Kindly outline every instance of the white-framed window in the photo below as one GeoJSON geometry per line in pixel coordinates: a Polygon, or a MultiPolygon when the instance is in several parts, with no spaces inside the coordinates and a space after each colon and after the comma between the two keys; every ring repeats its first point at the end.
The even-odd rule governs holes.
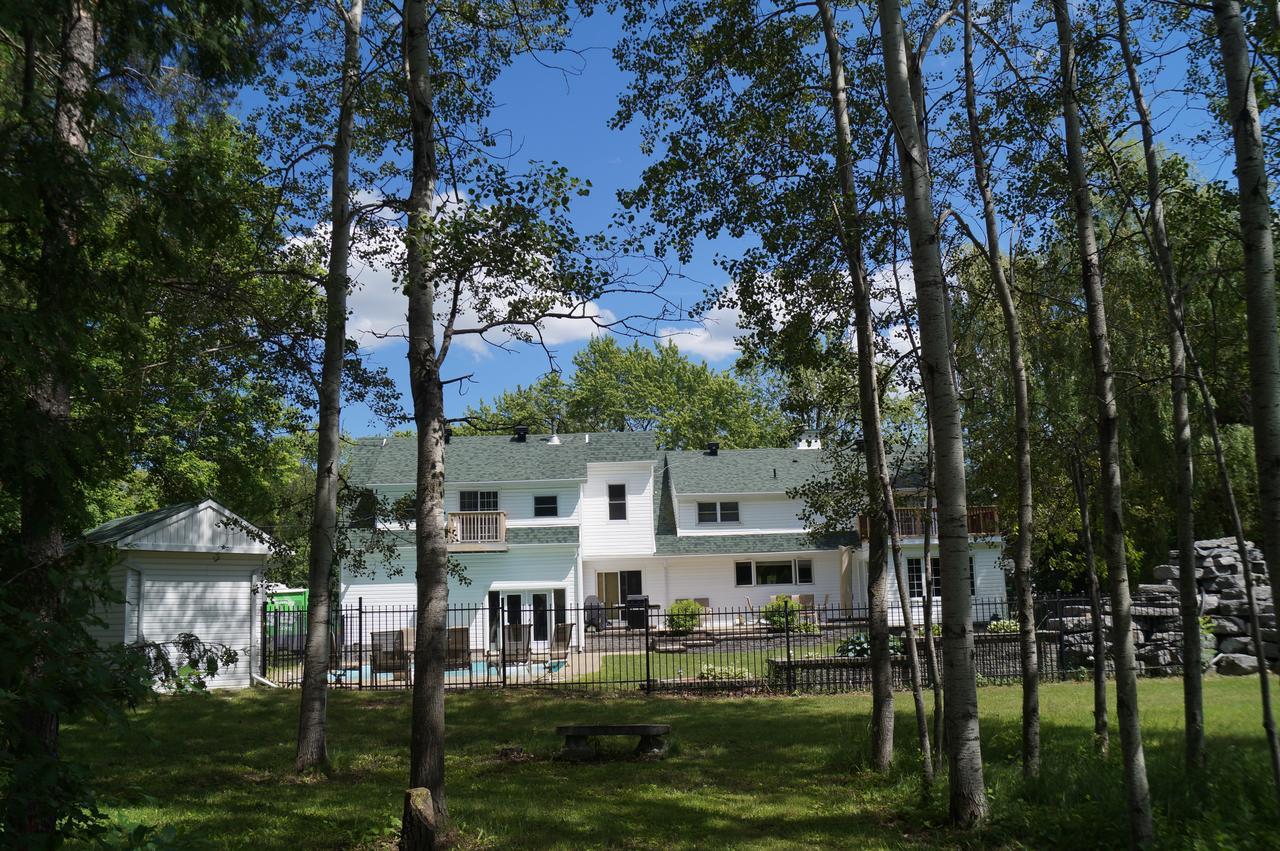
{"type": "Polygon", "coordinates": [[[124,643],[133,644],[139,642],[141,635],[140,629],[142,596],[142,579],[140,571],[131,568],[126,570],[124,594],[124,643]]]}
{"type": "Polygon", "coordinates": [[[739,504],[735,501],[724,501],[720,502],[697,502],[697,520],[698,524],[721,523],[736,523],[740,521],[739,504]]]}
{"type": "Polygon", "coordinates": [[[463,512],[488,511],[498,511],[498,491],[487,491],[469,490],[459,492],[459,510],[463,512]]]}
{"type": "MultiPolygon", "coordinates": [[[[923,599],[923,581],[922,558],[907,558],[907,563],[909,594],[912,599],[923,599]]],[[[941,563],[939,557],[934,556],[930,558],[932,585],[932,595],[934,599],[940,599],[942,593],[941,574],[941,563]]],[[[976,588],[974,570],[974,558],[969,556],[969,584],[971,597],[976,596],[976,588]]]]}
{"type": "Polygon", "coordinates": [[[533,512],[535,517],[555,517],[559,516],[558,509],[558,496],[554,494],[549,495],[535,495],[533,498],[533,512]]]}
{"type": "Polygon", "coordinates": [[[740,587],[747,586],[761,586],[807,584],[814,584],[813,562],[809,559],[795,559],[793,560],[767,560],[735,562],[735,585],[740,587]]]}
{"type": "Polygon", "coordinates": [[[627,520],[626,488],[625,484],[609,484],[607,488],[608,510],[608,516],[610,520],[627,520]]]}

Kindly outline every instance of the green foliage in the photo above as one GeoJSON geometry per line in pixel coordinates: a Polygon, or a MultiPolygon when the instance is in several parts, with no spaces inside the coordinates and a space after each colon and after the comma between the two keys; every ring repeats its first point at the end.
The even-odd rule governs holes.
{"type": "Polygon", "coordinates": [[[1012,619],[997,619],[991,621],[987,624],[986,631],[993,634],[1016,634],[1019,630],[1019,626],[1017,621],[1012,619]]]}
{"type": "Polygon", "coordinates": [[[777,446],[786,444],[790,431],[780,412],[761,386],[746,377],[715,370],[682,354],[675,342],[649,347],[637,341],[625,349],[611,336],[594,337],[573,357],[573,372],[567,380],[560,372],[551,372],[530,386],[504,392],[489,402],[469,408],[459,434],[505,431],[520,423],[538,431],[656,431],[660,445],[666,448],[700,448],[713,439],[726,448],[777,446]]]}
{"type": "MultiPolygon", "coordinates": [[[[869,635],[865,633],[856,633],[837,645],[834,655],[850,658],[869,658],[871,654],[871,640],[869,635]]],[[[900,655],[903,651],[903,644],[901,639],[896,636],[889,636],[889,647],[891,655],[900,655]]]]}
{"type": "Polygon", "coordinates": [[[749,669],[740,667],[708,664],[701,667],[696,676],[698,680],[717,681],[732,681],[750,679],[753,675],[749,669]]]}
{"type": "Polygon", "coordinates": [[[804,620],[801,616],[801,609],[798,603],[785,597],[780,597],[769,601],[760,608],[761,619],[773,630],[804,634],[814,634],[820,631],[818,625],[810,620],[804,620]]]}
{"type": "Polygon", "coordinates": [[[674,632],[687,633],[692,631],[700,626],[702,616],[705,611],[701,604],[693,600],[676,600],[667,609],[666,619],[668,629],[674,632]]]}

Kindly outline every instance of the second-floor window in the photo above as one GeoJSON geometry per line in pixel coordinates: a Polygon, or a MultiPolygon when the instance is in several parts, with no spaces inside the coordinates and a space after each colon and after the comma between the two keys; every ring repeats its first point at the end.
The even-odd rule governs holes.
{"type": "Polygon", "coordinates": [[[487,511],[498,511],[498,491],[459,491],[459,510],[464,512],[487,511]]]}
{"type": "Polygon", "coordinates": [[[558,517],[558,496],[553,494],[551,495],[540,495],[534,496],[534,517],[558,517]]]}
{"type": "Polygon", "coordinates": [[[610,520],[627,520],[626,489],[625,484],[611,484],[607,486],[608,504],[608,515],[610,520]]]}
{"type": "Polygon", "coordinates": [[[740,521],[739,504],[735,502],[697,502],[697,520],[698,524],[711,523],[735,523],[740,521]]]}

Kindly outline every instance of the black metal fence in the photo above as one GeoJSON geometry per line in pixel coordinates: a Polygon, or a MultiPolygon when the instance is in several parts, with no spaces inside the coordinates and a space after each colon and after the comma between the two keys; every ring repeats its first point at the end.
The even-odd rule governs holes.
{"type": "MultiPolygon", "coordinates": [[[[828,692],[865,690],[871,688],[867,609],[809,605],[784,597],[761,608],[660,607],[569,608],[561,605],[509,606],[502,600],[493,605],[452,607],[448,613],[444,677],[449,689],[512,687],[661,692],[828,692]]],[[[362,602],[337,608],[331,620],[330,687],[358,689],[408,689],[413,683],[416,610],[411,606],[366,606],[362,602]]],[[[1092,644],[1080,625],[1088,610],[1087,599],[1056,597],[1037,601],[1039,665],[1042,680],[1061,680],[1089,676],[1092,644]]],[[[975,657],[979,683],[1014,682],[1021,678],[1018,636],[1008,601],[1002,598],[974,599],[975,657]]],[[[282,687],[301,686],[307,615],[305,610],[273,611],[263,606],[261,636],[261,676],[282,687]]],[[[892,666],[895,686],[906,688],[910,676],[901,609],[890,607],[892,666]]],[[[922,672],[929,683],[923,634],[923,606],[915,600],[912,611],[922,672]]],[[[1147,674],[1177,673],[1177,664],[1145,665],[1147,674]]],[[[1170,628],[1160,639],[1168,643],[1176,631],[1170,628]]],[[[934,623],[940,622],[940,605],[934,603],[934,623]]],[[[941,639],[934,641],[941,666],[941,639]]]]}

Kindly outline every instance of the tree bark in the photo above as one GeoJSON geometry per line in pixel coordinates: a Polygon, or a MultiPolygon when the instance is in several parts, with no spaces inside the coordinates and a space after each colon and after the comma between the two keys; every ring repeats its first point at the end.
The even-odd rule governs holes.
{"type": "Polygon", "coordinates": [[[878,382],[875,369],[874,329],[869,286],[862,258],[861,215],[858,209],[852,158],[852,138],[847,103],[844,65],[831,0],[817,0],[823,28],[830,75],[829,81],[836,132],[836,156],[840,195],[837,211],[840,220],[841,240],[853,290],[858,362],[859,403],[862,419],[863,449],[867,472],[867,492],[870,539],[868,546],[868,617],[871,647],[872,705],[871,732],[872,766],[884,772],[892,765],[894,714],[887,600],[888,543],[893,516],[892,486],[886,490],[887,474],[880,415],[878,382]]]}
{"type": "MultiPolygon", "coordinates": [[[[41,371],[26,389],[28,434],[20,437],[29,444],[29,456],[42,462],[29,468],[19,485],[20,541],[26,569],[20,575],[29,608],[46,632],[46,640],[54,640],[58,618],[62,617],[60,593],[50,574],[67,555],[63,532],[70,489],[62,473],[72,463],[67,457],[71,435],[71,387],[63,371],[71,341],[59,339],[64,332],[58,318],[66,291],[87,284],[82,278],[75,181],[89,152],[87,103],[95,83],[97,37],[96,4],[88,0],[71,0],[62,29],[52,141],[56,158],[65,164],[66,181],[50,181],[40,193],[45,222],[41,251],[41,269],[34,301],[38,316],[51,319],[52,334],[39,342],[49,348],[41,371]]],[[[55,765],[60,755],[60,718],[55,708],[28,703],[21,709],[15,747],[29,763],[55,765]]],[[[17,828],[25,834],[53,836],[57,826],[52,808],[34,807],[17,828]]],[[[28,678],[35,682],[44,676],[46,660],[38,651],[29,663],[28,678]]]]}
{"type": "Polygon", "coordinates": [[[1078,457],[1072,457],[1072,479],[1077,498],[1080,518],[1080,543],[1085,561],[1089,588],[1092,625],[1094,706],[1094,735],[1095,747],[1100,754],[1105,755],[1109,749],[1109,738],[1106,661],[1106,643],[1104,629],[1104,614],[1100,585],[1097,573],[1088,495],[1083,466],[1078,457]]]}
{"type": "Polygon", "coordinates": [[[1018,500],[1017,530],[1014,539],[1014,574],[1022,681],[1022,762],[1024,778],[1038,777],[1040,762],[1039,673],[1031,560],[1034,529],[1034,512],[1030,434],[1030,404],[1025,362],[1022,350],[1022,334],[1010,285],[1005,275],[999,252],[999,234],[993,196],[989,184],[989,170],[979,128],[973,65],[973,26],[969,0],[964,0],[964,66],[966,110],[975,177],[982,199],[986,238],[986,258],[1003,316],[1008,344],[1010,376],[1014,391],[1018,500]]]}
{"type": "Polygon", "coordinates": [[[1117,699],[1131,844],[1144,848],[1154,841],[1151,801],[1141,734],[1137,689],[1137,676],[1124,537],[1122,481],[1117,405],[1105,308],[1102,271],[1093,220],[1093,209],[1088,185],[1076,91],[1075,58],[1067,0],[1052,0],[1060,49],[1062,96],[1069,178],[1071,186],[1095,380],[1104,513],[1104,549],[1110,581],[1117,699]]]}
{"type": "Polygon", "coordinates": [[[1272,589],[1280,589],[1280,330],[1277,326],[1276,283],[1272,220],[1263,140],[1254,86],[1254,74],[1249,45],[1241,15],[1241,4],[1235,0],[1214,0],[1212,5],[1217,27],[1228,96],[1228,110],[1232,123],[1240,213],[1241,240],[1244,254],[1252,421],[1264,550],[1272,589]]]}
{"type": "Polygon", "coordinates": [[[1142,135],[1149,213],[1152,254],[1166,292],[1170,334],[1169,347],[1176,484],[1175,494],[1179,559],[1179,585],[1183,635],[1184,720],[1186,747],[1185,761],[1189,772],[1198,772],[1205,767],[1205,747],[1198,589],[1194,572],[1194,476],[1185,351],[1180,331],[1183,300],[1169,243],[1160,188],[1159,168],[1150,113],[1146,102],[1130,40],[1125,0],[1115,0],[1118,27],[1117,34],[1142,135]]]}
{"type": "MultiPolygon", "coordinates": [[[[934,510],[934,449],[931,424],[927,422],[925,486],[924,510],[926,521],[924,525],[922,543],[922,571],[926,660],[933,693],[933,732],[936,760],[940,765],[944,752],[944,700],[943,687],[938,664],[936,645],[933,633],[933,575],[930,552],[934,510]]],[[[926,421],[928,418],[928,411],[926,406],[926,421]]]]}
{"type": "Polygon", "coordinates": [[[352,224],[349,198],[351,146],[355,114],[355,94],[360,72],[360,36],[363,0],[352,0],[349,9],[338,8],[343,19],[344,45],[341,92],[332,159],[330,252],[326,285],[326,327],[319,398],[319,419],[317,435],[317,468],[309,549],[308,626],[305,652],[295,769],[301,771],[327,766],[327,700],[333,573],[337,538],[340,446],[340,423],[346,330],[349,254],[352,224]]]}
{"type": "Polygon", "coordinates": [[[951,363],[944,276],[925,154],[919,136],[900,6],[897,0],[878,0],[890,119],[899,140],[900,163],[922,341],[922,376],[935,436],[940,553],[943,584],[943,658],[950,784],[950,819],[966,828],[984,821],[988,813],[983,774],[975,670],[971,599],[969,591],[969,548],[964,455],[960,406],[951,363]]]}
{"type": "Polygon", "coordinates": [[[405,284],[408,298],[409,368],[417,438],[416,494],[415,498],[417,615],[413,663],[414,676],[409,788],[428,790],[435,815],[430,831],[412,818],[407,806],[401,834],[409,849],[431,848],[450,827],[445,794],[445,757],[444,671],[448,597],[447,572],[448,556],[443,499],[444,467],[444,402],[434,330],[435,282],[433,278],[431,232],[438,176],[433,89],[426,0],[405,0],[403,12],[405,65],[411,119],[412,169],[407,215],[405,284]]]}

